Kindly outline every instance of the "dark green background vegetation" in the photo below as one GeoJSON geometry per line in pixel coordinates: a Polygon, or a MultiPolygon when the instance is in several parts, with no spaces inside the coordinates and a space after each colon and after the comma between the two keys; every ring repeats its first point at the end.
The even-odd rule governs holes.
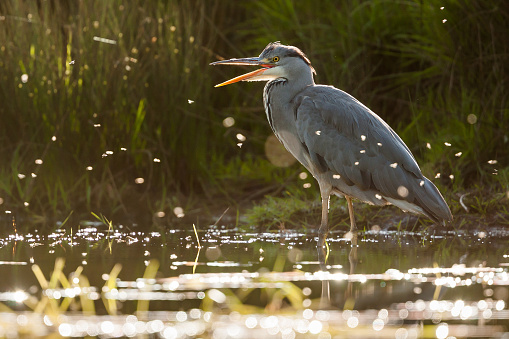
{"type": "Polygon", "coordinates": [[[161,210],[167,217],[153,219],[165,223],[175,220],[173,207],[182,206],[186,214],[211,215],[230,206],[231,212],[267,195],[275,196],[261,204],[267,208],[250,210],[253,223],[264,219],[270,224],[284,222],[295,211],[304,211],[312,225],[320,216],[306,213],[318,207],[318,191],[312,179],[299,180],[300,164],[281,169],[271,164],[264,154],[264,142],[270,134],[261,102],[262,83],[244,83],[217,89],[212,86],[243,72],[244,68],[207,66],[219,58],[257,56],[268,42],[279,41],[299,47],[308,55],[317,71],[316,83],[332,84],[354,95],[388,122],[413,151],[425,175],[433,179],[451,205],[454,215],[466,213],[457,201],[465,193],[465,207],[484,218],[498,216],[498,223],[507,213],[509,142],[509,2],[493,0],[455,1],[422,0],[404,1],[361,0],[327,1],[100,1],[10,1],[0,2],[0,217],[10,223],[11,216],[46,223],[62,220],[74,210],[74,216],[100,212],[114,220],[145,221],[161,210]],[[223,127],[223,120],[228,117],[236,119],[233,127],[223,127]],[[238,148],[238,132],[248,139],[238,148]],[[97,41],[97,37],[113,40],[115,44],[97,41]],[[306,181],[313,185],[309,190],[301,187],[306,181]],[[145,178],[142,184],[135,184],[135,178],[145,178]],[[271,210],[285,213],[273,216],[271,210]]]}

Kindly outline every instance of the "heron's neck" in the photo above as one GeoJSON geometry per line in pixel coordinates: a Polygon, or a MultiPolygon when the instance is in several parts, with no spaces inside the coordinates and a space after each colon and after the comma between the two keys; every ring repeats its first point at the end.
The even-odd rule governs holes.
{"type": "Polygon", "coordinates": [[[306,65],[305,69],[299,68],[295,70],[290,69],[285,75],[284,77],[278,78],[270,81],[265,85],[264,96],[277,95],[277,100],[282,103],[288,102],[294,98],[300,92],[307,87],[316,85],[315,83],[311,69],[306,65]]]}
{"type": "Polygon", "coordinates": [[[289,79],[283,78],[278,78],[267,83],[264,89],[263,98],[267,119],[272,130],[275,135],[289,152],[291,153],[304,164],[306,160],[302,158],[301,143],[296,139],[298,135],[296,120],[294,99],[301,91],[310,86],[315,85],[311,78],[310,82],[306,83],[302,82],[293,82],[289,79]]]}
{"type": "Polygon", "coordinates": [[[295,95],[301,91],[306,87],[315,85],[312,70],[309,66],[305,65],[304,67],[300,67],[294,70],[289,71],[286,77],[288,87],[284,89],[294,95],[295,95]]]}

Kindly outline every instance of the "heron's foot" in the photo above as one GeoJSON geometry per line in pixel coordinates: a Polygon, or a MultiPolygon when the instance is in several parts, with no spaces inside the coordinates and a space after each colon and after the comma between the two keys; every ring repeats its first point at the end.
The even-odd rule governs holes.
{"type": "Polygon", "coordinates": [[[328,225],[324,225],[322,224],[319,228],[318,232],[320,237],[326,237],[328,233],[328,225]]]}
{"type": "Polygon", "coordinates": [[[350,231],[352,234],[357,232],[357,228],[355,224],[353,225],[351,225],[350,230],[350,231]]]}

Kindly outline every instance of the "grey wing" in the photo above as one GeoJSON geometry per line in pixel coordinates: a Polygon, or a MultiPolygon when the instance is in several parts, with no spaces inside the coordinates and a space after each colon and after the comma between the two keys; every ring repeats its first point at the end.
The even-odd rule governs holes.
{"type": "Polygon", "coordinates": [[[405,201],[423,208],[419,213],[423,213],[436,220],[445,219],[449,220],[450,212],[444,200],[434,185],[423,176],[411,152],[397,134],[378,116],[347,93],[329,86],[317,86],[302,92],[295,100],[296,121],[299,138],[306,148],[318,171],[331,172],[333,186],[342,193],[356,197],[368,202],[379,204],[391,202],[405,201]]]}

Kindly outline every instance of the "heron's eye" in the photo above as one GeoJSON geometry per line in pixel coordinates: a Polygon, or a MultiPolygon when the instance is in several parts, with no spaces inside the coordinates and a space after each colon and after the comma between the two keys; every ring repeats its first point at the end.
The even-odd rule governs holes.
{"type": "Polygon", "coordinates": [[[281,59],[277,56],[276,56],[275,57],[274,56],[272,60],[274,61],[272,62],[277,62],[281,59]]]}

